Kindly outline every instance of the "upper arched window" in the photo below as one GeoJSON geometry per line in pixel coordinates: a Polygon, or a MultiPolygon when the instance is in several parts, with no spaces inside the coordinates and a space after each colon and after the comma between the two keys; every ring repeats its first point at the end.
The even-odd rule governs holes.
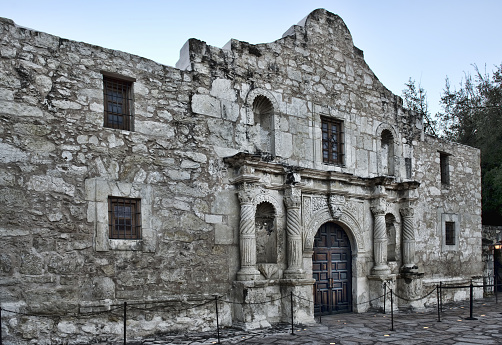
{"type": "Polygon", "coordinates": [[[258,149],[264,152],[273,153],[273,133],[274,127],[273,122],[274,108],[272,102],[266,97],[262,95],[257,95],[253,102],[252,108],[254,116],[254,123],[258,128],[258,134],[259,138],[258,149]]]}
{"type": "Polygon", "coordinates": [[[394,138],[391,132],[387,129],[382,131],[381,136],[381,158],[382,174],[391,176],[395,174],[394,167],[394,138]]]}

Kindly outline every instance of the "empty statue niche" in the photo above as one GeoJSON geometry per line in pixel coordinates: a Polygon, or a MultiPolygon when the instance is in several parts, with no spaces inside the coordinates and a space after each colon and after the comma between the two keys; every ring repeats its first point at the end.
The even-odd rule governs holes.
{"type": "Polygon", "coordinates": [[[383,130],[381,134],[381,161],[382,171],[383,175],[392,176],[394,175],[394,138],[392,134],[389,130],[383,130]]]}
{"type": "Polygon", "coordinates": [[[273,142],[273,129],[274,131],[273,121],[274,109],[271,101],[267,97],[259,95],[253,100],[253,106],[254,122],[257,127],[258,141],[258,145],[257,149],[262,152],[266,152],[274,155],[273,142]]]}
{"type": "Polygon", "coordinates": [[[267,202],[264,202],[257,205],[255,220],[256,238],[257,263],[277,263],[277,236],[276,215],[275,210],[272,204],[267,202]]]}
{"type": "Polygon", "coordinates": [[[387,260],[390,261],[396,261],[396,256],[397,258],[396,251],[396,221],[394,215],[388,213],[385,217],[387,236],[388,240],[387,245],[387,260]]]}

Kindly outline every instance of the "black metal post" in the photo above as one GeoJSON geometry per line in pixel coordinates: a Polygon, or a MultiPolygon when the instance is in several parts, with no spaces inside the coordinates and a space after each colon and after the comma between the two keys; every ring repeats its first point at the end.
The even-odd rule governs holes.
{"type": "Polygon", "coordinates": [[[390,292],[391,309],[391,331],[394,331],[394,326],[393,309],[393,291],[391,287],[390,292]]]}
{"type": "Polygon", "coordinates": [[[471,280],[470,287],[470,316],[465,320],[478,320],[478,319],[473,317],[473,284],[471,280]]]}
{"type": "Polygon", "coordinates": [[[290,295],[291,312],[291,334],[294,335],[295,335],[294,330],[294,322],[293,305],[293,292],[291,292],[290,295]]]}
{"type": "Polygon", "coordinates": [[[439,288],[439,296],[440,300],[439,298],[440,311],[443,312],[443,302],[442,285],[442,281],[440,281],[439,288]]]}
{"type": "Polygon", "coordinates": [[[437,308],[438,318],[438,322],[441,322],[441,318],[440,305],[440,285],[437,285],[436,289],[437,291],[437,308]]]}
{"type": "Polygon", "coordinates": [[[384,283],[384,294],[383,298],[384,296],[383,307],[383,313],[386,314],[386,286],[387,288],[386,283],[384,283]]]}
{"type": "Polygon", "coordinates": [[[123,329],[124,336],[123,334],[124,341],[123,339],[123,344],[126,345],[127,341],[126,336],[126,329],[127,311],[127,302],[124,302],[124,309],[123,324],[124,330],[123,329]]]}
{"type": "Polygon", "coordinates": [[[1,325],[2,327],[2,321],[1,323],[2,317],[2,310],[0,306],[0,345],[4,344],[3,343],[1,329],[2,329],[1,325]]]}
{"type": "MultiPolygon", "coordinates": [[[[495,296],[496,304],[498,304],[498,278],[496,269],[494,272],[494,282],[495,296]]],[[[495,255],[494,257],[494,268],[495,266],[495,255]]]]}
{"type": "Polygon", "coordinates": [[[215,300],[216,314],[217,332],[217,336],[218,344],[221,344],[220,339],[219,319],[218,304],[218,296],[215,296],[215,300]]]}

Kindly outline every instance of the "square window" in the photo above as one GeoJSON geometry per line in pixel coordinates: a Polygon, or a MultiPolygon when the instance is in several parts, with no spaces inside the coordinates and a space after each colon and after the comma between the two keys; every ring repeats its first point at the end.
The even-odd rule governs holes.
{"type": "Polygon", "coordinates": [[[140,200],[127,198],[110,197],[108,198],[109,220],[109,239],[132,239],[134,240],[141,239],[141,213],[140,200]]]}
{"type": "Polygon", "coordinates": [[[104,91],[104,105],[105,111],[104,126],[106,127],[127,130],[133,130],[133,114],[132,83],[131,81],[123,80],[103,75],[104,91]]]}
{"type": "Polygon", "coordinates": [[[322,142],[322,154],[324,163],[332,164],[336,164],[343,165],[343,129],[343,125],[342,121],[324,117],[321,118],[322,142]]]}
{"type": "Polygon", "coordinates": [[[445,244],[448,245],[455,245],[455,222],[451,222],[447,221],[446,223],[445,221],[445,244]]]}

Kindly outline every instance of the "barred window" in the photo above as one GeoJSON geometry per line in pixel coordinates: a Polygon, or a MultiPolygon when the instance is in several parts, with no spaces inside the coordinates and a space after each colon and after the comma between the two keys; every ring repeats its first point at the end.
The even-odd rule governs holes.
{"type": "Polygon", "coordinates": [[[141,214],[140,199],[136,199],[112,197],[108,197],[109,213],[109,239],[141,239],[141,214]]]}
{"type": "Polygon", "coordinates": [[[445,222],[445,244],[448,245],[455,245],[455,222],[445,222]]]}
{"type": "Polygon", "coordinates": [[[322,148],[323,162],[331,164],[343,164],[343,125],[342,121],[337,120],[323,117],[321,118],[322,134],[322,148]]]}
{"type": "Polygon", "coordinates": [[[440,152],[440,166],[441,184],[447,186],[450,184],[449,167],[449,154],[440,152]]]}
{"type": "Polygon", "coordinates": [[[118,79],[103,75],[104,89],[104,101],[105,113],[104,126],[106,127],[127,130],[133,130],[133,114],[132,109],[133,105],[132,92],[132,82],[130,81],[118,79]]]}

